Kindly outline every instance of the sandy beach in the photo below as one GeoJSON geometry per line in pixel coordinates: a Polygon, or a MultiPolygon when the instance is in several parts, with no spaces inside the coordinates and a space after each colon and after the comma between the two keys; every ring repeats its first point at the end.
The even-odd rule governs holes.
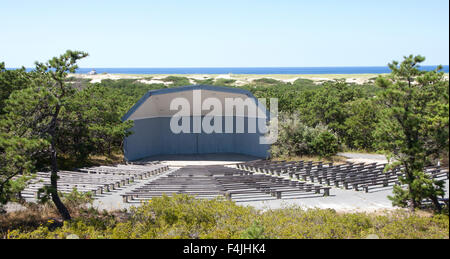
{"type": "Polygon", "coordinates": [[[344,79],[347,83],[364,84],[373,81],[379,74],[321,74],[307,75],[303,74],[299,75],[289,74],[263,74],[259,75],[253,74],[159,74],[105,74],[98,74],[94,75],[82,74],[72,74],[69,76],[73,77],[86,79],[90,79],[92,83],[96,83],[106,79],[116,80],[123,79],[135,79],[142,83],[153,84],[157,84],[159,83],[167,85],[171,84],[171,82],[165,82],[161,79],[171,76],[185,77],[189,79],[191,83],[195,83],[195,80],[203,80],[212,79],[216,80],[221,79],[227,79],[236,80],[235,85],[243,85],[248,84],[257,79],[268,78],[278,80],[287,83],[292,83],[298,79],[309,79],[319,84],[326,81],[331,81],[337,79],[344,79]]]}

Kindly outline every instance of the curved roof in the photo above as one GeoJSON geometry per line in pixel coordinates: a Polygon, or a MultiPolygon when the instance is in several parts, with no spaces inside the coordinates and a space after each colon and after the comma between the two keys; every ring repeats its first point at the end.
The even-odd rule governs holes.
{"type": "MultiPolygon", "coordinates": [[[[122,121],[143,119],[155,117],[171,117],[176,111],[169,110],[170,101],[178,97],[184,97],[193,104],[192,95],[186,92],[192,92],[195,90],[201,90],[202,102],[207,98],[211,97],[215,97],[219,99],[230,98],[249,98],[253,100],[253,104],[258,104],[258,100],[254,97],[252,93],[243,89],[218,86],[204,85],[188,85],[190,86],[185,86],[152,90],[146,93],[122,118],[122,121]]],[[[258,111],[258,116],[261,114],[267,115],[266,107],[262,106],[261,112],[258,111]]],[[[224,107],[222,111],[226,111],[224,107]]]]}

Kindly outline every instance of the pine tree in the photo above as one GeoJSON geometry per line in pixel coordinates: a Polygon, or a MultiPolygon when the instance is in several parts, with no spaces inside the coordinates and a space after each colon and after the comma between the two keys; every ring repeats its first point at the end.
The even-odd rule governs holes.
{"type": "Polygon", "coordinates": [[[28,140],[33,140],[37,141],[41,144],[39,150],[33,155],[40,158],[39,160],[49,163],[51,172],[50,183],[50,187],[46,190],[64,220],[70,220],[71,216],[66,206],[62,203],[58,193],[57,185],[58,175],[58,138],[61,134],[62,126],[65,122],[62,115],[70,104],[77,91],[70,83],[66,82],[66,77],[69,72],[74,73],[77,68],[77,61],[87,56],[87,52],[69,51],[59,57],[54,58],[45,63],[40,63],[36,62],[36,69],[34,73],[37,75],[33,81],[27,88],[17,91],[12,92],[10,97],[6,103],[4,120],[2,120],[3,130],[15,136],[19,136],[28,140]]]}
{"type": "Polygon", "coordinates": [[[442,210],[437,197],[444,195],[443,181],[436,181],[424,172],[424,168],[437,159],[444,153],[448,153],[449,133],[448,129],[449,121],[449,91],[448,82],[444,77],[440,67],[433,71],[421,71],[419,66],[426,58],[412,55],[405,58],[401,64],[395,61],[388,65],[392,72],[389,76],[381,76],[376,80],[377,85],[384,89],[379,99],[384,108],[380,112],[381,118],[375,133],[380,147],[388,151],[388,155],[394,162],[388,168],[401,168],[405,175],[399,179],[402,184],[407,185],[407,190],[395,185],[392,199],[394,205],[409,207],[412,211],[419,207],[424,199],[429,198],[437,211],[442,210]]]}
{"type": "Polygon", "coordinates": [[[123,138],[130,134],[129,130],[134,122],[122,122],[121,117],[130,107],[128,98],[107,86],[103,86],[99,84],[90,84],[80,87],[67,78],[67,74],[75,72],[78,60],[88,55],[82,52],[67,51],[64,55],[54,58],[46,63],[36,63],[36,69],[31,72],[27,72],[23,69],[12,71],[5,70],[4,65],[0,63],[0,70],[1,102],[3,109],[0,113],[0,204],[4,204],[13,199],[16,194],[26,186],[26,182],[36,170],[51,170],[51,185],[45,187],[44,200],[51,199],[64,219],[70,219],[70,214],[59,198],[57,181],[59,168],[66,166],[66,162],[75,162],[79,165],[84,165],[92,154],[109,155],[114,151],[118,151],[122,146],[123,138]]]}

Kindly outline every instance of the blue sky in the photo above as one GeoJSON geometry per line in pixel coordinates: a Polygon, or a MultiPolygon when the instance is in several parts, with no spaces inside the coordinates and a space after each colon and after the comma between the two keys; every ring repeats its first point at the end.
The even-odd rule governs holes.
{"type": "Polygon", "coordinates": [[[52,1],[48,0],[0,0],[0,14],[2,25],[0,44],[0,61],[6,62],[7,67],[32,66],[35,60],[44,61],[69,49],[86,51],[91,55],[80,63],[80,67],[297,67],[320,66],[383,66],[393,60],[399,60],[406,54],[420,54],[427,57],[426,65],[449,64],[449,0],[381,0],[375,1],[367,0],[318,0],[314,1],[292,0],[212,0],[206,1],[194,0],[186,1],[178,0],[148,1],[130,0],[125,1],[103,0],[52,1]]]}

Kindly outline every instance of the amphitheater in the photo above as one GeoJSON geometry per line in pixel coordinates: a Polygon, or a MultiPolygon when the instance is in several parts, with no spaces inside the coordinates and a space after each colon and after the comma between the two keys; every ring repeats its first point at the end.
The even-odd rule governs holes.
{"type": "MultiPolygon", "coordinates": [[[[251,101],[247,103],[262,114],[267,114],[266,110],[250,92],[240,89],[199,85],[148,91],[124,117],[123,120],[134,120],[133,134],[125,139],[124,150],[125,162],[119,165],[82,168],[59,172],[58,189],[62,192],[70,192],[75,188],[81,192],[91,192],[95,199],[93,205],[99,209],[114,210],[136,206],[148,200],[165,195],[182,194],[193,195],[200,199],[210,199],[219,198],[262,209],[272,209],[292,205],[308,208],[328,208],[340,211],[372,211],[393,209],[392,204],[388,197],[392,192],[394,185],[400,185],[399,177],[403,174],[401,168],[385,172],[386,161],[383,157],[366,155],[364,162],[350,159],[342,163],[331,163],[304,161],[272,161],[267,159],[270,145],[258,143],[263,132],[249,132],[250,124],[256,118],[250,114],[239,115],[231,110],[231,118],[224,117],[217,119],[223,122],[230,121],[235,123],[232,130],[236,130],[236,122],[240,120],[246,123],[244,132],[207,134],[203,132],[173,133],[169,127],[174,111],[169,107],[172,100],[182,97],[195,102],[197,92],[200,104],[211,98],[216,98],[223,103],[226,98],[247,98],[251,101]]],[[[39,190],[50,182],[49,172],[40,172],[27,188],[21,193],[22,197],[30,201],[36,200],[40,194],[39,190]]],[[[445,181],[448,196],[449,170],[438,166],[428,166],[425,171],[433,178],[445,181]]],[[[191,112],[183,115],[190,125],[197,119],[201,120],[208,115],[204,110],[194,114],[195,107],[191,107],[191,112]]],[[[448,202],[448,197],[441,197],[443,202],[448,202]]]]}

